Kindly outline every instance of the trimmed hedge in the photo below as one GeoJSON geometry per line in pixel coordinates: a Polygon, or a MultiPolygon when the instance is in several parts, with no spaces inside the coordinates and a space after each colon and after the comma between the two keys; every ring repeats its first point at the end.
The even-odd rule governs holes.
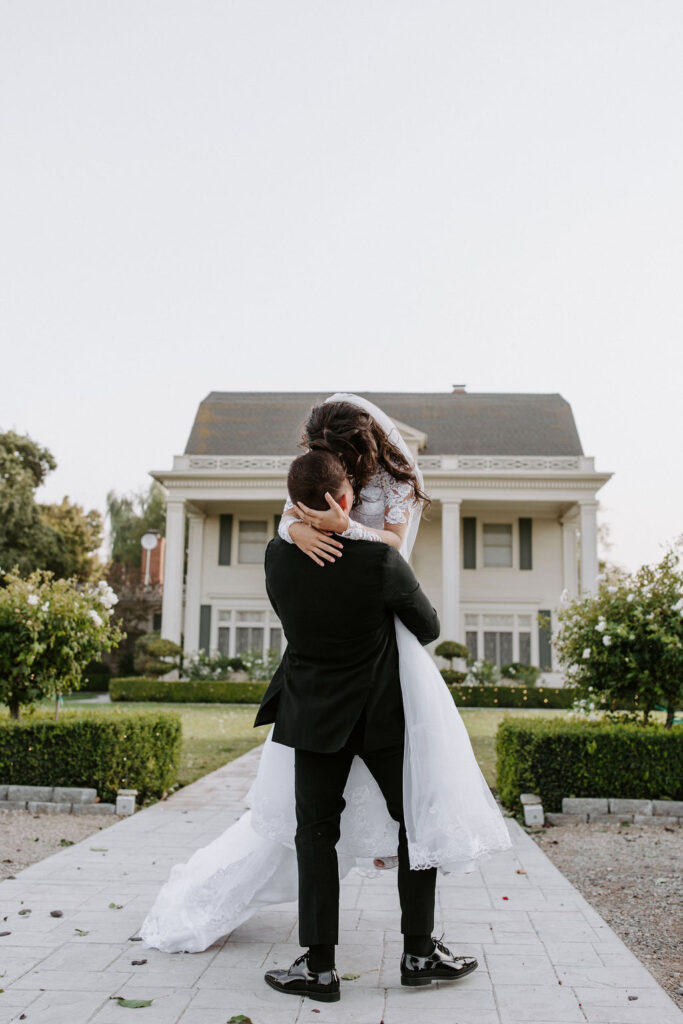
{"type": "Polygon", "coordinates": [[[458,707],[538,708],[557,709],[571,708],[576,692],[575,688],[504,686],[449,686],[458,707]]]}
{"type": "Polygon", "coordinates": [[[111,701],[145,701],[203,703],[244,703],[259,704],[264,696],[268,684],[264,682],[210,681],[168,681],[139,677],[111,679],[109,690],[111,701]]]}
{"type": "Polygon", "coordinates": [[[667,730],[661,725],[644,726],[633,723],[587,722],[558,719],[532,719],[506,718],[498,727],[496,738],[497,766],[497,792],[506,807],[518,810],[520,792],[538,793],[546,811],[561,811],[562,797],[615,797],[649,799],[683,799],[683,728],[667,730]]]}
{"type": "Polygon", "coordinates": [[[3,784],[95,787],[102,800],[114,802],[118,788],[137,788],[139,799],[162,796],[176,781],[181,745],[181,717],[173,712],[142,711],[109,713],[64,711],[55,723],[54,717],[39,713],[20,720],[0,719],[0,780],[3,784]]]}
{"type": "MultiPolygon", "coordinates": [[[[168,681],[139,677],[113,678],[110,682],[109,692],[112,701],[145,701],[207,703],[261,703],[268,684],[264,682],[208,681],[168,681]]],[[[542,708],[563,709],[571,707],[575,694],[574,688],[523,687],[515,686],[460,686],[448,686],[458,707],[542,708]]]]}

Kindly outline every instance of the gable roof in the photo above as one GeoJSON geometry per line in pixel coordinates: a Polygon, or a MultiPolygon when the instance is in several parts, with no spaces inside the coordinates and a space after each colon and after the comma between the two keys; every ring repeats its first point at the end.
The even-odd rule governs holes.
{"type": "MultiPolygon", "coordinates": [[[[559,394],[450,393],[378,393],[358,392],[379,406],[391,417],[428,435],[423,454],[502,455],[583,455],[570,404],[559,394]]],[[[229,455],[295,455],[303,424],[311,407],[329,396],[324,393],[302,392],[212,392],[200,403],[184,454],[229,455]]]]}

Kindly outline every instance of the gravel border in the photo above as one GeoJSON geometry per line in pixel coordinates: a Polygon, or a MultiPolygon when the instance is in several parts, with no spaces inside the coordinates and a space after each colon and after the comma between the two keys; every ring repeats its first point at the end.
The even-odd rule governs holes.
{"type": "Polygon", "coordinates": [[[21,810],[11,811],[1,810],[0,815],[0,880],[13,877],[25,868],[93,834],[104,830],[122,819],[116,815],[81,814],[77,815],[36,813],[21,810]]]}
{"type": "Polygon", "coordinates": [[[683,1009],[683,957],[682,953],[683,923],[681,912],[683,893],[683,830],[676,826],[656,827],[652,825],[604,822],[582,823],[549,826],[530,833],[544,852],[591,904],[652,974],[679,1007],[683,1009]]]}

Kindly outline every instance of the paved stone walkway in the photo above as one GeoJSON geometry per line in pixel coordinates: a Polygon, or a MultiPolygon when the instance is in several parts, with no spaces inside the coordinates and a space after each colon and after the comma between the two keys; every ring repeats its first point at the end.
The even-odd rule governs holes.
{"type": "Polygon", "coordinates": [[[131,940],[171,866],[214,838],[238,816],[260,752],[255,750],[150,808],[31,867],[0,885],[0,934],[0,983],[0,1024],[21,1019],[31,1024],[176,1024],[225,1024],[233,1015],[244,1014],[256,1024],[518,1024],[580,1024],[681,1024],[683,1016],[638,960],[514,821],[510,821],[514,848],[467,875],[438,877],[437,931],[455,951],[479,956],[481,968],[459,983],[415,989],[401,988],[398,971],[401,943],[395,871],[370,880],[353,873],[342,882],[342,931],[338,957],[340,973],[363,973],[357,980],[343,982],[342,1002],[330,1005],[278,995],[261,980],[265,966],[288,965],[299,952],[294,904],[259,912],[222,943],[201,954],[162,954],[131,940]],[[120,1007],[111,997],[153,999],[151,1007],[135,1010],[120,1007]],[[130,961],[145,958],[148,963],[134,967],[130,961]]]}

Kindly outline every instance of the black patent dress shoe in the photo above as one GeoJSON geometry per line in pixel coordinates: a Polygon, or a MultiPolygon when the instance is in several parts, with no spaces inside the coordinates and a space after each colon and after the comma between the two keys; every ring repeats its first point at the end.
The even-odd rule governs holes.
{"type": "Polygon", "coordinates": [[[278,991],[299,996],[307,996],[313,1000],[325,1002],[334,1002],[340,1000],[340,981],[338,973],[335,968],[321,972],[312,972],[308,966],[308,951],[297,958],[291,966],[285,970],[275,969],[267,971],[264,976],[266,983],[278,991]]]}
{"type": "Polygon", "coordinates": [[[476,958],[464,956],[454,956],[446,946],[439,940],[433,939],[435,945],[432,953],[426,956],[417,956],[407,953],[402,954],[400,967],[401,975],[401,984],[405,986],[422,986],[431,984],[433,980],[442,981],[457,980],[469,974],[477,968],[478,962],[476,958]]]}

